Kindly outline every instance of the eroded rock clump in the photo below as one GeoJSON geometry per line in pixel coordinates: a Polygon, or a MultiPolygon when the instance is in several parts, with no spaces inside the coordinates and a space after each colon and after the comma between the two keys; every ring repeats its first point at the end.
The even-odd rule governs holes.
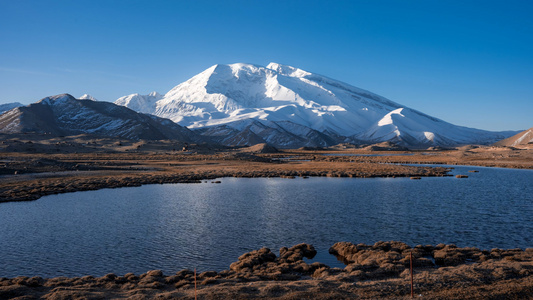
{"type": "Polygon", "coordinates": [[[236,273],[248,275],[248,279],[287,280],[294,280],[299,279],[303,276],[313,274],[315,270],[326,267],[324,264],[316,262],[308,265],[303,259],[304,257],[310,259],[314,257],[317,252],[312,245],[303,243],[289,248],[285,247],[280,249],[280,256],[276,257],[268,248],[264,248],[244,254],[240,257],[238,261],[231,264],[230,269],[236,273]]]}

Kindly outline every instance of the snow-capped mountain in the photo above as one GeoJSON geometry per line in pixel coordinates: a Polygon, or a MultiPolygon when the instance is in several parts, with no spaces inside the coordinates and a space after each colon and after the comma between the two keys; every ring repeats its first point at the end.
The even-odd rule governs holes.
{"type": "Polygon", "coordinates": [[[138,112],[145,113],[153,114],[155,110],[155,103],[164,97],[155,91],[147,95],[132,94],[127,96],[123,96],[115,101],[115,104],[125,106],[138,112]]]}
{"type": "Polygon", "coordinates": [[[8,111],[14,108],[19,107],[24,105],[18,102],[11,102],[13,103],[0,104],[0,114],[1,114],[6,111],[8,111]]]}
{"type": "Polygon", "coordinates": [[[30,132],[47,134],[54,136],[75,135],[84,133],[101,136],[118,137],[137,140],[142,139],[152,140],[163,139],[173,139],[187,142],[202,143],[205,138],[169,120],[150,115],[138,113],[128,108],[110,103],[76,99],[68,94],[63,94],[44,98],[37,102],[26,106],[18,107],[0,115],[0,133],[19,133],[30,132]]]}
{"type": "Polygon", "coordinates": [[[266,67],[239,63],[228,65],[215,65],[173,88],[162,98],[133,95],[120,98],[115,103],[143,112],[170,119],[228,145],[244,145],[265,142],[281,148],[291,148],[305,146],[328,146],[341,142],[372,143],[391,141],[410,146],[450,145],[493,142],[515,133],[498,133],[456,126],[401,105],[373,93],[327,77],[311,73],[294,67],[271,63],[266,67]]]}

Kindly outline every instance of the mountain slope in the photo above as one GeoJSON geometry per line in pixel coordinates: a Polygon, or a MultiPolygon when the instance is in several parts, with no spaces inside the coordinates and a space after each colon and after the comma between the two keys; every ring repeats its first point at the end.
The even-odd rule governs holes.
{"type": "Polygon", "coordinates": [[[501,139],[514,133],[512,132],[502,132],[498,133],[458,126],[451,124],[436,118],[434,118],[409,108],[399,108],[387,114],[364,132],[360,134],[355,135],[358,139],[368,141],[372,143],[376,142],[389,141],[404,145],[433,146],[431,145],[449,146],[461,144],[489,144],[501,139]]]}
{"type": "Polygon", "coordinates": [[[533,144],[533,127],[531,128],[526,130],[506,139],[494,143],[495,146],[512,146],[512,147],[529,145],[533,144]]]}
{"type": "Polygon", "coordinates": [[[224,145],[233,146],[246,146],[264,143],[283,148],[297,148],[305,146],[312,147],[321,147],[336,144],[338,143],[337,139],[331,137],[310,128],[293,123],[284,121],[275,122],[265,121],[260,121],[252,119],[246,119],[228,124],[202,127],[195,130],[197,132],[205,136],[209,136],[212,140],[224,145]]]}
{"type": "Polygon", "coordinates": [[[203,142],[204,138],[187,129],[180,126],[169,120],[150,115],[141,114],[127,108],[107,102],[100,102],[89,100],[79,100],[67,94],[44,98],[36,103],[23,107],[18,107],[0,115],[0,133],[16,133],[33,132],[47,134],[54,136],[73,135],[85,133],[103,136],[118,137],[130,139],[146,139],[150,140],[167,139],[174,139],[186,142],[203,142]]]}
{"type": "MultiPolygon", "coordinates": [[[[114,103],[173,120],[181,125],[194,129],[202,128],[199,132],[205,135],[218,135],[222,132],[234,135],[246,131],[250,132],[240,137],[238,144],[251,144],[259,137],[277,147],[284,148],[315,145],[325,146],[343,142],[358,142],[373,143],[387,141],[393,141],[408,146],[449,145],[476,143],[487,143],[508,137],[509,133],[497,133],[456,126],[406,107],[370,92],[330,78],[305,71],[297,68],[272,63],[265,67],[247,64],[215,65],[172,89],[159,100],[154,99],[137,104],[142,101],[127,101],[121,98],[114,103]],[[231,134],[227,128],[235,130],[231,134]]],[[[234,139],[225,138],[229,142],[238,142],[234,139]]]]}

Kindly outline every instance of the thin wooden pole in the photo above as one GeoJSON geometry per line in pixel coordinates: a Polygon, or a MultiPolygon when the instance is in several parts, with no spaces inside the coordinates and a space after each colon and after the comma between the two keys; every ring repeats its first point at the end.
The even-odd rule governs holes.
{"type": "Polygon", "coordinates": [[[194,275],[195,291],[195,300],[197,300],[197,278],[196,274],[197,276],[196,267],[194,270],[194,275]]]}
{"type": "Polygon", "coordinates": [[[410,268],[411,284],[411,298],[414,298],[414,293],[413,276],[413,259],[412,250],[410,253],[410,268]]]}

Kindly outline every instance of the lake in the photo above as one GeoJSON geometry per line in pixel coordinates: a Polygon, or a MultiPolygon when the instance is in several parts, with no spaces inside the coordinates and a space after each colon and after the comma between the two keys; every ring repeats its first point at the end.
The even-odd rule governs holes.
{"type": "Polygon", "coordinates": [[[447,243],[484,248],[533,248],[533,170],[454,166],[453,174],[465,174],[470,178],[441,177],[412,180],[405,178],[330,178],[326,177],[303,179],[259,178],[222,178],[220,183],[147,185],[140,187],[99,190],[47,196],[32,202],[0,203],[0,277],[35,276],[50,277],[136,273],[140,274],[153,269],[162,269],[165,274],[172,274],[184,268],[219,271],[225,269],[243,253],[268,246],[277,255],[280,247],[294,245],[303,242],[313,244],[319,253],[314,260],[333,266],[343,265],[326,251],[336,242],[371,243],[393,240],[403,241],[411,245],[447,243]],[[467,173],[476,169],[480,173],[467,173]]]}
{"type": "MultiPolygon", "coordinates": [[[[370,157],[389,156],[411,156],[415,154],[411,153],[397,153],[377,154],[365,154],[345,153],[325,153],[327,154],[323,154],[323,156],[357,156],[370,157]]],[[[422,153],[423,155],[427,155],[427,153],[422,153]]]]}

